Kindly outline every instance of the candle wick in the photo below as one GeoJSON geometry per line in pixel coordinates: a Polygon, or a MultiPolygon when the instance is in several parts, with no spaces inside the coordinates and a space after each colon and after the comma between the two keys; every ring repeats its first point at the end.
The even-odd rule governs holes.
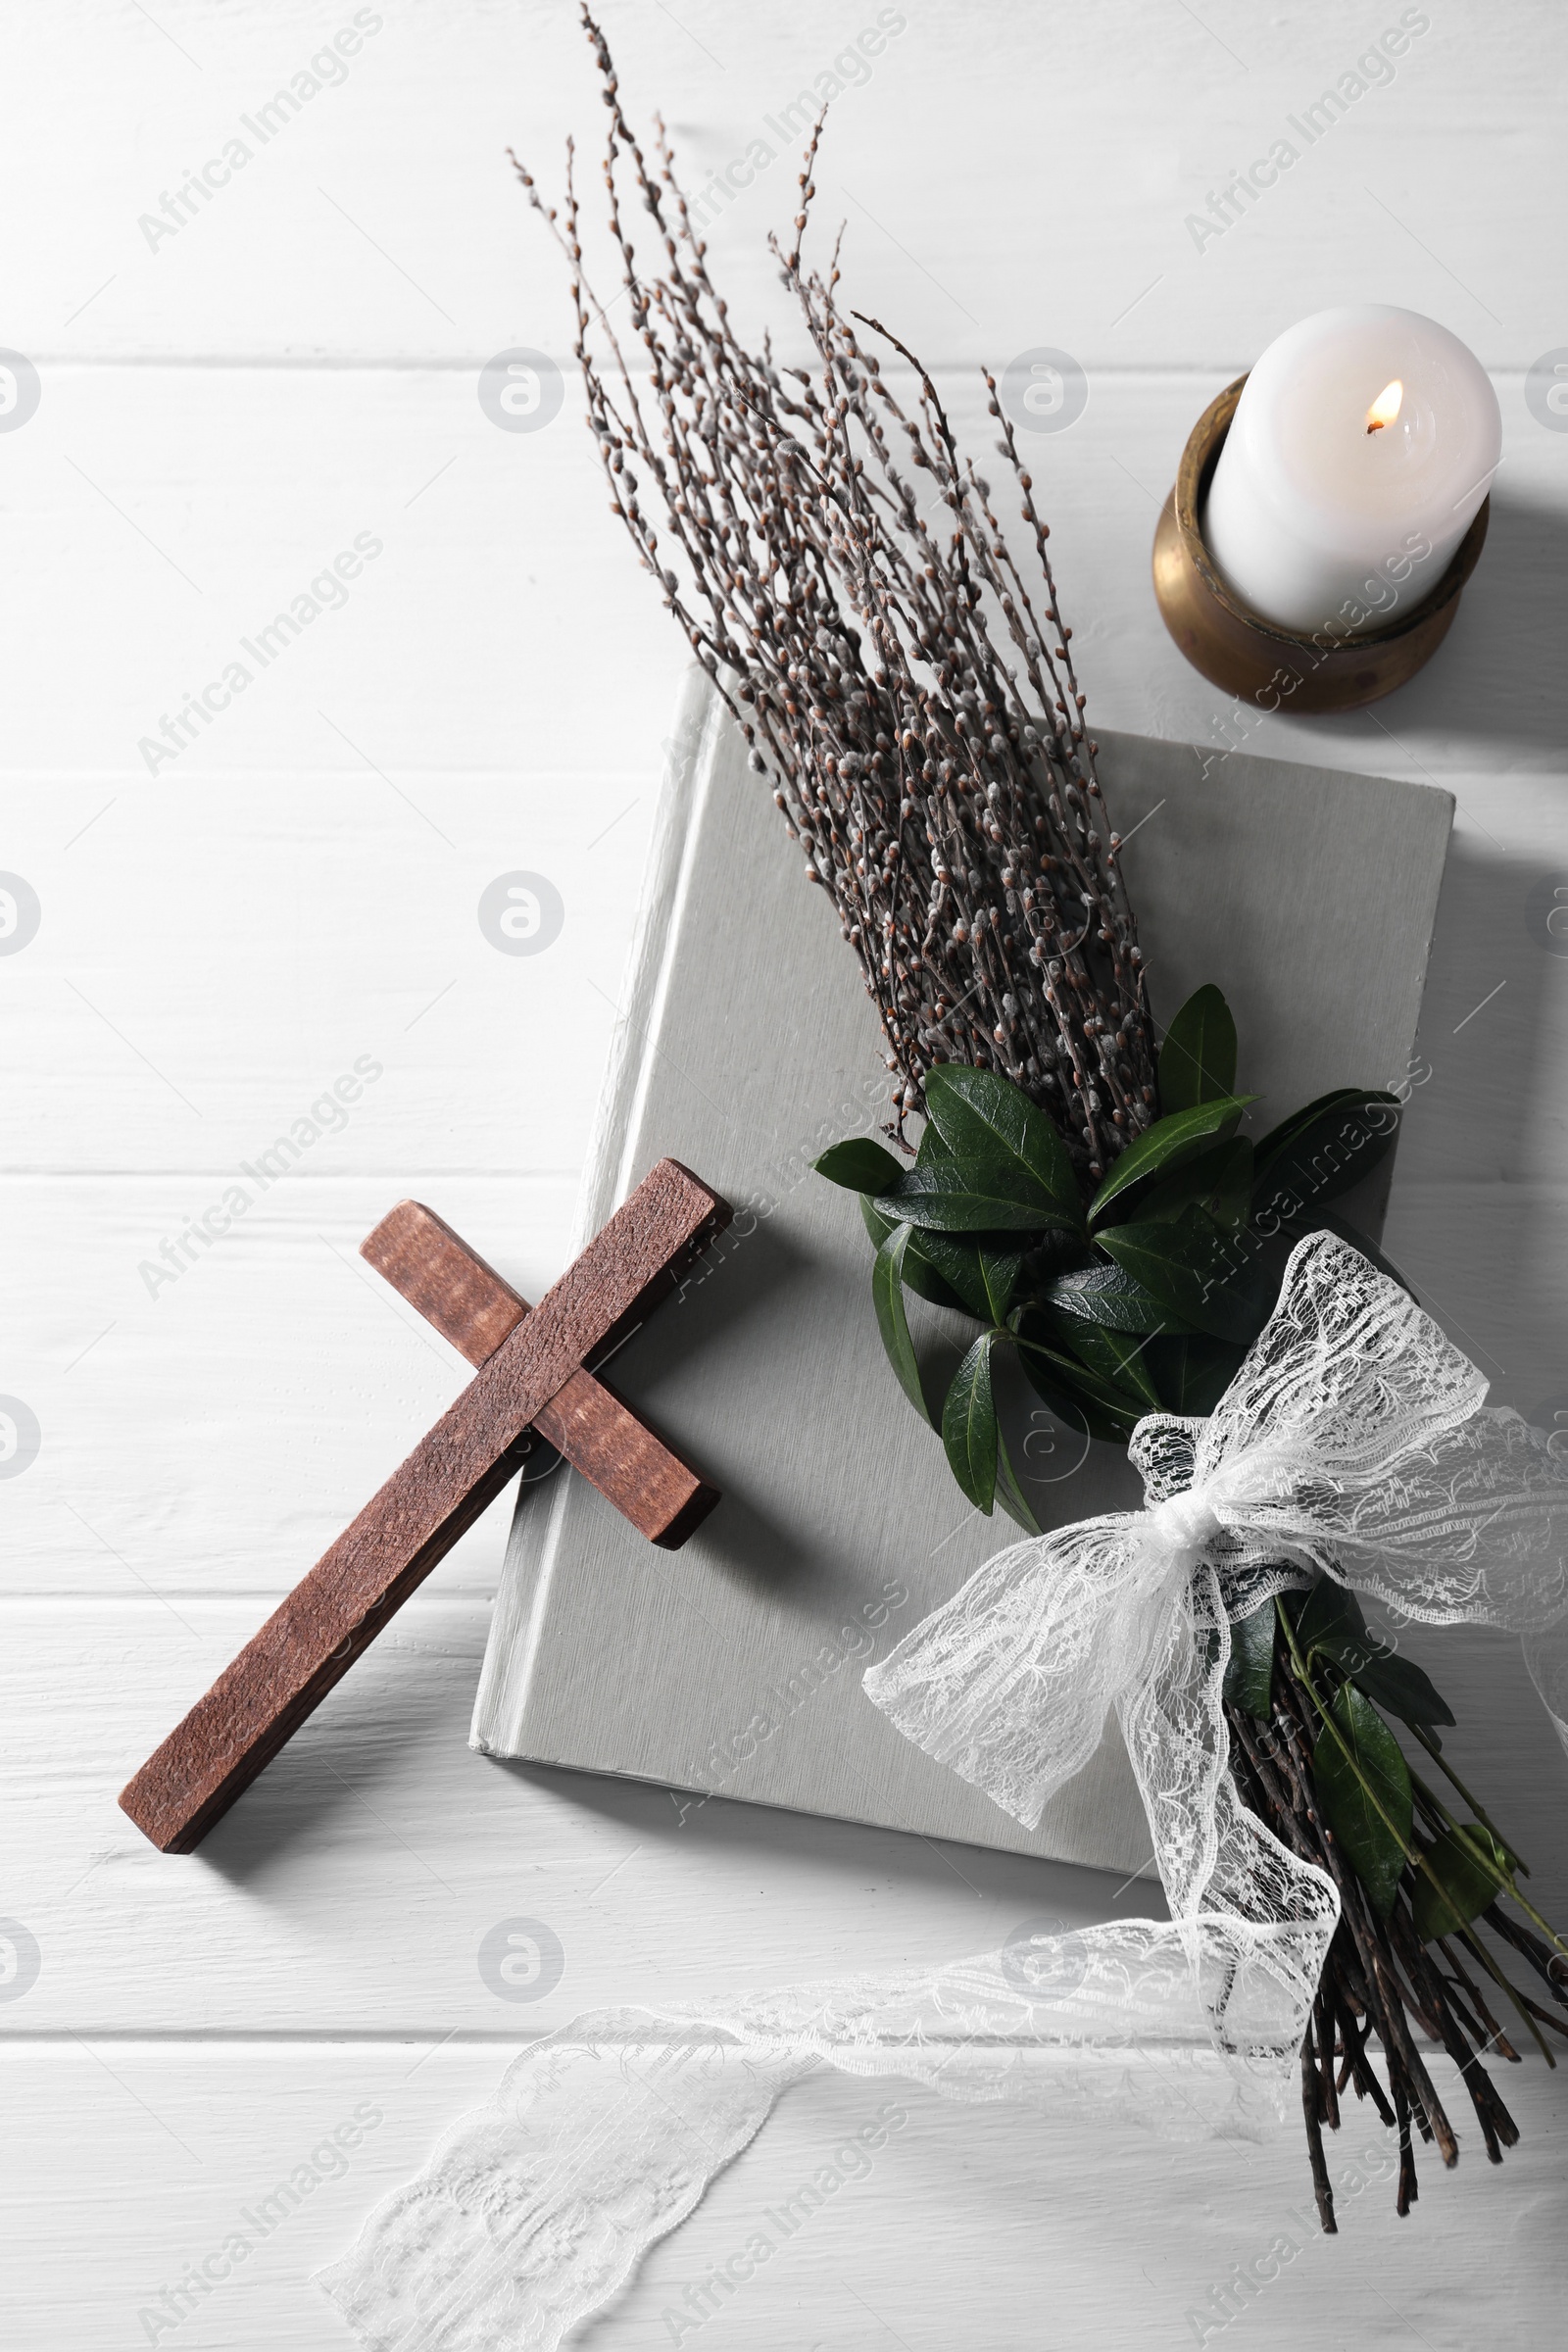
{"type": "Polygon", "coordinates": [[[1366,432],[1368,436],[1382,429],[1397,417],[1402,404],[1403,388],[1401,379],[1396,378],[1390,381],[1372,404],[1366,415],[1366,432]]]}

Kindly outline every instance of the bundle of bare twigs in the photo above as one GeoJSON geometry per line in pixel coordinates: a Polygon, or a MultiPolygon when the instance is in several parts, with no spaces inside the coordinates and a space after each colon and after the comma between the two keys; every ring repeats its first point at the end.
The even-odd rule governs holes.
{"type": "MultiPolygon", "coordinates": [[[[1401,1893],[1386,1923],[1375,1916],[1317,1806],[1311,1772],[1310,1727],[1299,1704],[1282,1697],[1270,1727],[1250,1724],[1242,1711],[1230,1707],[1233,1772],[1250,1806],[1298,1854],[1332,1873],[1343,1906],[1301,2054],[1302,2105],[1317,2209],[1325,2231],[1338,2229],[1321,2130],[1340,2128],[1340,2097],[1349,2085],[1400,2138],[1396,2209],[1404,2216],[1418,2193],[1412,2126],[1450,2168],[1457,2161],[1459,2143],[1410,2029],[1441,2046],[1458,2068],[1493,2163],[1519,2138],[1518,2129],[1480,2060],[1485,2051],[1516,2064],[1519,2057],[1455,1948],[1445,1938],[1435,1952],[1415,1936],[1408,1899],[1401,1893]],[[1370,2059],[1373,2040],[1380,2045],[1392,2105],[1370,2059]]],[[[1491,1927],[1523,1952],[1560,2004],[1563,1996],[1549,1969],[1553,1955],[1545,1945],[1493,1905],[1484,1916],[1491,1927]]],[[[1536,2015],[1563,2031],[1562,2021],[1536,2007],[1536,2015]]]]}
{"type": "Polygon", "coordinates": [[[611,120],[605,172],[611,228],[647,374],[636,375],[583,271],[579,207],[570,172],[562,217],[515,167],[571,264],[578,359],[614,506],[699,658],[730,705],[806,858],[807,877],[830,890],[878,1009],[896,1081],[897,1129],[923,1104],[922,1076],[938,1060],[998,1069],[1053,1114],[1081,1172],[1093,1182],[1154,1115],[1152,1029],[1136,938],[1047,551],[1048,531],[989,373],[989,399],[1041,567],[1033,597],[1007,546],[988,484],[960,455],[930,374],[874,319],[859,320],[916,369],[917,414],[907,414],[836,298],[837,258],[824,276],[802,266],[816,132],[807,153],[792,250],[772,244],[815,353],[815,373],[743,345],[710,277],[661,124],[653,171],[622,110],[609,47],[584,8],[611,120]],[[616,163],[624,155],[660,246],[657,270],[640,268],[623,214],[616,163]]]}

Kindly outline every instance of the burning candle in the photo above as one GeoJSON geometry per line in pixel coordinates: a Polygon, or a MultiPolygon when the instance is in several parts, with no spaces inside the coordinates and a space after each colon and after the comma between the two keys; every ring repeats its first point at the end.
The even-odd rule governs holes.
{"type": "Polygon", "coordinates": [[[1347,634],[1385,623],[1435,588],[1489,489],[1500,453],[1500,413],[1491,381],[1470,350],[1438,321],[1393,306],[1358,305],[1322,312],[1297,323],[1267,348],[1245,384],[1211,479],[1201,526],[1208,551],[1227,587],[1251,612],[1292,631],[1347,634]]]}

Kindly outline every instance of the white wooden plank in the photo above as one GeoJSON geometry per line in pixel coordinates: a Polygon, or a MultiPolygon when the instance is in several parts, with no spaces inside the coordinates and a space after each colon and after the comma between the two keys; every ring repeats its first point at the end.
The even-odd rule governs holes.
{"type": "MultiPolygon", "coordinates": [[[[0,586],[0,619],[30,647],[30,692],[11,710],[10,763],[19,776],[78,778],[27,834],[35,859],[140,858],[123,916],[150,920],[232,827],[286,849],[300,812],[271,776],[307,774],[315,828],[363,826],[441,903],[449,886],[499,833],[542,835],[611,878],[635,864],[685,652],[608,509],[575,387],[543,434],[500,433],[478,408],[474,373],[75,367],[4,450],[13,560],[0,586]],[[260,636],[363,535],[382,544],[342,596],[262,664],[260,636]],[[211,688],[215,712],[172,759],[158,749],[161,728],[211,688]],[[93,645],[85,693],[81,642],[93,645]]],[[[1559,799],[1539,784],[1562,762],[1561,546],[1568,514],[1562,441],[1527,414],[1520,376],[1501,376],[1505,450],[1489,545],[1444,650],[1415,682],[1371,711],[1318,720],[1242,710],[1182,662],[1159,622],[1150,585],[1150,540],[1189,428],[1231,367],[1204,372],[1099,370],[1084,417],[1027,447],[1095,724],[1456,784],[1464,828],[1511,853],[1568,854],[1559,799]]],[[[961,441],[987,455],[994,433],[976,370],[942,374],[961,441]]],[[[212,876],[213,907],[241,912],[240,871],[212,876]]],[[[265,909],[286,937],[291,891],[265,909]]]]}
{"type": "Polygon", "coordinates": [[[146,1170],[235,1179],[283,1136],[279,1166],[302,1169],[576,1169],[616,1007],[653,777],[625,772],[573,780],[535,776],[439,788],[447,840],[426,831],[402,799],[375,778],[270,778],[242,792],[208,781],[65,794],[40,784],[5,790],[6,857],[34,891],[42,913],[34,938],[0,961],[15,1102],[3,1149],[8,1169],[146,1170]],[[480,897],[499,875],[539,874],[561,903],[560,928],[539,953],[508,954],[481,925],[480,897]]]}
{"type": "MultiPolygon", "coordinates": [[[[1565,27],[1547,0],[1516,0],[1503,41],[1480,0],[1433,11],[1389,71],[1315,140],[1291,126],[1401,22],[1396,7],[1372,20],[1348,1],[1262,17],[1234,0],[1199,12],[1152,5],[1117,13],[939,0],[906,10],[802,0],[786,11],[703,0],[671,13],[617,0],[603,11],[637,122],[663,108],[696,182],[760,142],[774,152],[717,221],[714,246],[748,302],[771,287],[763,235],[789,220],[800,136],[783,116],[801,94],[840,84],[818,178],[824,221],[849,219],[855,270],[921,342],[971,358],[1058,344],[1090,365],[1245,364],[1291,318],[1339,300],[1380,297],[1446,314],[1491,363],[1526,367],[1560,325],[1529,237],[1494,238],[1495,156],[1505,143],[1510,217],[1551,217],[1565,27]],[[1220,236],[1196,236],[1188,218],[1280,139],[1298,154],[1220,236]],[[834,62],[890,17],[905,20],[860,76],[834,62]]],[[[454,357],[475,362],[518,341],[560,351],[568,333],[558,270],[512,181],[504,150],[515,145],[556,188],[568,129],[596,165],[602,113],[573,12],[555,7],[354,10],[345,0],[218,11],[202,0],[170,0],[155,16],[79,1],[17,26],[18,71],[34,98],[10,132],[19,205],[17,276],[7,332],[39,353],[454,357]],[[340,81],[258,123],[258,114],[355,18],[381,18],[340,81]],[[252,152],[169,238],[139,226],[236,137],[252,152]],[[51,135],[61,120],[76,128],[67,152],[51,135]]]]}
{"type": "Polygon", "coordinates": [[[484,1603],[425,1591],[405,1611],[191,1859],[160,1857],[115,1809],[118,1788],[255,1626],[255,1601],[10,1603],[1,1711],[8,1903],[44,1954],[38,1979],[0,2029],[194,2032],[439,2030],[483,2034],[553,2029],[586,2006],[808,1977],[828,1967],[898,1965],[998,1944],[1026,1917],[1043,1911],[1076,1923],[1159,1902],[1147,1883],[1121,1889],[1103,1875],[717,1802],[689,1802],[649,1787],[500,1764],[465,1744],[488,1615],[484,1603]],[[543,1920],[565,1953],[564,1976],[520,2017],[479,1974],[484,1934],[514,1915],[543,1920]],[[80,1694],[69,1715],[59,1704],[65,1687],[80,1694]]]}
{"type": "MultiPolygon", "coordinates": [[[[15,1323],[7,1351],[6,1390],[31,1411],[42,1437],[35,1461],[0,1486],[10,1591],[127,1594],[216,1589],[279,1594],[304,1574],[466,1383],[468,1367],[357,1257],[358,1243],[402,1195],[421,1195],[535,1298],[565,1264],[573,1188],[567,1180],[461,1179],[439,1169],[413,1171],[394,1162],[384,1173],[283,1177],[213,1248],[149,1297],[140,1267],[160,1268],[160,1241],[179,1231],[176,1219],[222,1198],[233,1170],[105,1181],[14,1180],[8,1187],[6,1277],[28,1300],[26,1343],[15,1323]],[[46,1286],[35,1278],[43,1263],[59,1270],[46,1286]]],[[[465,1537],[436,1574],[450,1586],[472,1580],[490,1590],[505,1545],[506,1516],[493,1511],[465,1537]]]]}
{"type": "MultiPolygon", "coordinates": [[[[768,2352],[981,2343],[1000,2352],[1035,2352],[1046,2305],[1052,2342],[1101,2344],[1121,2352],[1193,2343],[1206,2311],[1210,2343],[1245,2339],[1298,2352],[1334,2344],[1454,2352],[1532,2340],[1552,2269],[1520,2243],[1519,2217],[1546,2232],[1561,2219],[1563,2131],[1556,2085],[1539,2065],[1499,2070],[1525,2138],[1495,2170],[1463,2126],[1457,2174],[1424,2163],[1421,2203],[1404,2223],[1394,2216],[1387,2135],[1355,2104],[1330,2153],[1342,2227],[1335,2240],[1312,2235],[1304,2156],[1294,2117],[1265,2142],[1170,2143],[1104,2119],[1090,2128],[1012,2107],[959,2108],[911,2086],[820,2074],[794,2090],[683,2229],[655,2247],[615,2308],[571,2338],[590,2352],[652,2352],[675,2342],[768,2352]],[[1213,2290],[1235,2287],[1238,2265],[1250,2277],[1221,2329],[1213,2290]],[[864,2128],[885,2135],[858,2163],[850,2144],[864,2128]],[[741,2257],[760,2234],[770,2249],[747,2278],[741,2257]],[[703,2285],[727,2264],[733,2290],[703,2285]]],[[[340,2352],[353,2340],[310,2275],[343,2249],[373,2201],[407,2178],[440,2130],[488,2091],[506,2052],[378,2037],[345,2047],[100,2040],[5,2048],[0,2073],[10,2125],[0,2158],[8,2215],[9,2313],[18,2341],[179,2346],[226,2352],[285,2341],[298,2352],[340,2352]]],[[[1440,2060],[1444,2096],[1464,2097],[1440,2060]]]]}
{"type": "MultiPolygon", "coordinates": [[[[1159,1909],[1158,1888],[1058,1865],[723,1801],[690,1801],[643,1785],[497,1762],[465,1745],[488,1612],[483,1600],[429,1589],[416,1597],[192,1858],[160,1857],[117,1812],[119,1787],[251,1631],[262,1612],[256,1599],[11,1601],[0,1662],[0,1746],[7,1910],[32,1934],[44,1958],[36,1982],[0,2020],[0,2032],[428,2031],[507,2034],[518,2022],[478,1972],[482,1936],[510,1916],[542,1920],[564,1948],[565,1972],[520,2022],[523,2031],[554,2029],[587,2006],[667,1998],[956,1956],[999,1945],[1028,1916],[1073,1923],[1159,1909]]],[[[1536,1898],[1551,1917],[1568,1910],[1568,1835],[1560,1801],[1562,1758],[1510,1638],[1412,1628],[1402,1645],[1432,1672],[1461,1720],[1448,1751],[1532,1864],[1536,1898]]]]}
{"type": "MultiPolygon", "coordinates": [[[[507,803],[468,797],[507,782],[512,825],[557,813],[564,836],[617,872],[645,836],[645,807],[605,833],[657,770],[686,652],[611,514],[573,384],[547,429],[529,435],[498,431],[478,407],[475,370],[200,368],[68,367],[26,426],[2,440],[13,559],[0,585],[0,620],[29,645],[29,691],[10,712],[9,767],[21,776],[80,778],[38,847],[79,860],[106,824],[112,842],[139,832],[155,899],[216,825],[284,837],[297,816],[271,776],[309,776],[320,822],[366,823],[437,891],[507,803]],[[343,589],[345,601],[287,634],[296,605],[363,533],[382,548],[343,589]],[[140,750],[211,687],[216,710],[174,758],[140,750]],[[262,664],[260,635],[282,612],[281,652],[262,664]],[[223,684],[236,661],[251,682],[223,684]]],[[[1456,783],[1470,827],[1517,851],[1534,823],[1563,853],[1561,808],[1532,783],[1516,805],[1503,779],[1554,771],[1563,744],[1560,558],[1568,508],[1563,442],[1526,410],[1519,373],[1498,376],[1506,431],[1491,541],[1448,640],[1426,673],[1374,710],[1323,721],[1243,711],[1183,662],[1158,620],[1148,571],[1153,526],[1191,425],[1237,363],[1188,371],[1098,368],[1088,408],[1067,432],[1031,436],[1027,447],[1095,724],[1456,783]]],[[[977,370],[941,368],[959,438],[984,458],[995,439],[977,370]]]]}

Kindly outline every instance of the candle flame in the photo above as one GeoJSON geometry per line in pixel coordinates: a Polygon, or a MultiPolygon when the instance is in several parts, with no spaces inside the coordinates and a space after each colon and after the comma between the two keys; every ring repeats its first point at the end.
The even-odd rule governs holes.
{"type": "Polygon", "coordinates": [[[1369,408],[1366,415],[1366,431],[1368,435],[1383,429],[1397,417],[1402,402],[1403,388],[1401,379],[1395,378],[1383,389],[1369,408]]]}

